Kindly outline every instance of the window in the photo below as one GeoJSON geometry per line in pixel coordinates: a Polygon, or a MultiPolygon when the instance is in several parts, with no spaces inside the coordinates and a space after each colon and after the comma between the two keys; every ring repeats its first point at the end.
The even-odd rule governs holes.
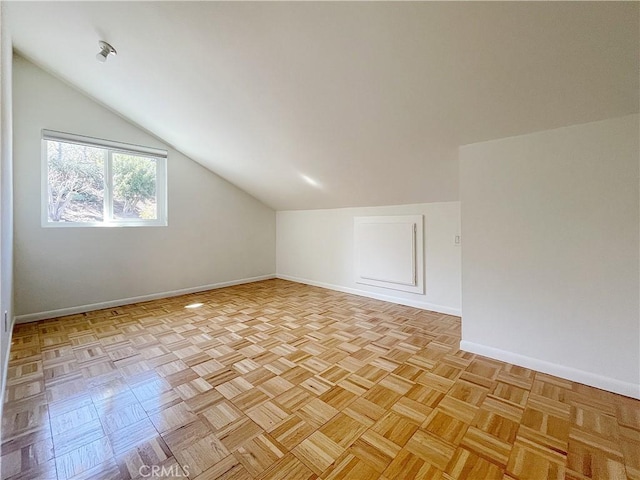
{"type": "Polygon", "coordinates": [[[42,138],[43,158],[43,226],[128,226],[167,225],[166,208],[166,164],[167,152],[162,150],[52,131],[43,130],[42,138]]]}

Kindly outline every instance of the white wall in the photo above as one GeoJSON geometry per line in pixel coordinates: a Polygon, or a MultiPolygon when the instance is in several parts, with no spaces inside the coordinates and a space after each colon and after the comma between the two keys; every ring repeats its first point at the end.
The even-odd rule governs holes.
{"type": "MultiPolygon", "coordinates": [[[[209,285],[275,274],[275,212],[249,195],[159,141],[27,61],[17,56],[14,63],[14,164],[16,200],[15,207],[15,293],[16,314],[20,316],[209,285]],[[168,149],[168,227],[60,228],[42,228],[40,224],[41,132],[43,128],[168,149]]],[[[111,88],[129,88],[114,84],[111,88]]]]}
{"type": "Polygon", "coordinates": [[[378,207],[296,211],[277,211],[277,273],[279,277],[325,287],[457,315],[460,315],[460,247],[454,245],[454,237],[460,233],[460,202],[437,203],[378,207]],[[403,292],[355,283],[354,230],[354,217],[380,215],[424,215],[425,271],[425,295],[403,292]]]}
{"type": "Polygon", "coordinates": [[[13,323],[13,208],[12,185],[12,53],[11,39],[6,29],[3,17],[5,4],[0,2],[0,414],[2,409],[11,335],[13,323]],[[7,322],[3,319],[6,311],[7,322]]]}
{"type": "Polygon", "coordinates": [[[464,245],[462,263],[463,321],[462,348],[632,396],[640,396],[639,225],[639,174],[638,115],[625,117],[460,147],[460,183],[464,245]]]}

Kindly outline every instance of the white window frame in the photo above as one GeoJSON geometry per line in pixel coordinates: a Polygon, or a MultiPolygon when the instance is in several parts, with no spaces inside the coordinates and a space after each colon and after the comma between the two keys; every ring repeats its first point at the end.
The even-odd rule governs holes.
{"type": "Polygon", "coordinates": [[[167,159],[168,155],[166,150],[85,136],[43,129],[41,140],[42,171],[41,194],[41,223],[43,227],[63,228],[74,227],[155,226],[168,226],[167,205],[167,159]],[[105,149],[107,153],[105,160],[104,218],[103,222],[59,222],[49,221],[48,212],[48,168],[47,141],[54,141],[82,145],[97,148],[105,149]],[[113,153],[122,153],[141,156],[154,159],[156,163],[156,219],[111,219],[113,203],[112,179],[112,159],[113,153]]]}

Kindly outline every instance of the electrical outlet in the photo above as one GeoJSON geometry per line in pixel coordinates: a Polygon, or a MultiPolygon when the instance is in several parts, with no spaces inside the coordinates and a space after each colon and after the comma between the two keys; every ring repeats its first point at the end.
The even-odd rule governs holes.
{"type": "Polygon", "coordinates": [[[454,238],[454,245],[456,246],[460,246],[461,244],[461,236],[459,235],[455,235],[454,238]]]}

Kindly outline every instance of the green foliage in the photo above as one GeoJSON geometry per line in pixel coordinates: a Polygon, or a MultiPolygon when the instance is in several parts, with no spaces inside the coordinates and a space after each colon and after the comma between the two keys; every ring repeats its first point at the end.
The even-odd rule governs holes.
{"type": "Polygon", "coordinates": [[[151,159],[118,153],[113,155],[113,171],[114,191],[115,197],[124,201],[124,214],[133,212],[137,209],[139,202],[155,198],[156,191],[156,163],[151,159]]]}
{"type": "MultiPolygon", "coordinates": [[[[108,160],[109,153],[106,149],[55,141],[47,141],[48,183],[48,209],[49,219],[53,221],[102,221],[104,214],[105,164],[108,160]]],[[[113,152],[111,156],[112,164],[113,212],[114,218],[134,218],[151,219],[156,218],[155,196],[156,192],[156,161],[152,159],[123,153],[113,152]]]]}

